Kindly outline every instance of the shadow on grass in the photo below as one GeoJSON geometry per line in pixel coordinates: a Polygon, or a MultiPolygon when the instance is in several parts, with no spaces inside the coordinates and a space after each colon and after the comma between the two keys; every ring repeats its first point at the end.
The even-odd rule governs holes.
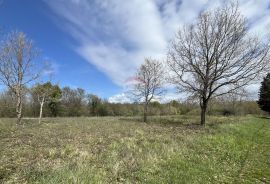
{"type": "Polygon", "coordinates": [[[121,121],[129,122],[133,122],[144,123],[146,122],[143,122],[143,118],[137,117],[122,117],[118,119],[121,121]]]}
{"type": "Polygon", "coordinates": [[[270,119],[270,117],[265,116],[261,116],[256,118],[266,119],[270,119]]]}
{"type": "MultiPolygon", "coordinates": [[[[195,119],[189,119],[184,116],[183,117],[179,116],[180,117],[149,117],[149,119],[148,123],[143,122],[143,121],[142,117],[138,117],[134,118],[135,117],[130,117],[120,118],[119,120],[127,122],[131,122],[144,123],[150,125],[157,125],[162,127],[175,128],[180,128],[194,130],[204,129],[204,126],[201,126],[199,121],[195,119]]],[[[213,125],[214,127],[214,124],[213,125]]]]}
{"type": "MultiPolygon", "coordinates": [[[[208,118],[205,126],[200,125],[200,120],[199,116],[188,116],[182,115],[180,116],[166,116],[168,117],[162,116],[150,116],[148,117],[149,121],[148,125],[152,126],[153,125],[162,127],[186,129],[187,130],[193,130],[197,131],[204,130],[208,131],[211,129],[218,129],[219,126],[225,124],[235,123],[236,119],[238,119],[236,116],[209,116],[208,118]]],[[[122,121],[129,122],[144,123],[142,119],[142,117],[123,117],[119,119],[122,121]]],[[[239,120],[237,122],[241,120],[239,119],[239,120]]]]}
{"type": "MultiPolygon", "coordinates": [[[[148,117],[148,122],[146,124],[152,125],[154,124],[158,124],[166,126],[175,125],[175,126],[182,125],[183,123],[183,121],[179,119],[176,119],[161,117],[162,118],[158,117],[148,117]]],[[[119,118],[119,120],[127,122],[131,122],[146,123],[144,122],[143,122],[143,118],[141,117],[125,117],[123,118],[119,118]]]]}

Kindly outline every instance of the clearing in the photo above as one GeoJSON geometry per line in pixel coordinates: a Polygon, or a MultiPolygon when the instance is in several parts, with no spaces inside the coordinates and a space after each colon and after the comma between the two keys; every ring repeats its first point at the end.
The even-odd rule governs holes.
{"type": "Polygon", "coordinates": [[[149,124],[142,123],[133,118],[108,117],[74,118],[52,118],[44,119],[42,124],[38,124],[36,119],[24,119],[25,126],[16,126],[16,119],[0,119],[0,183],[42,183],[46,184],[63,183],[183,183],[270,183],[270,119],[259,118],[250,116],[244,117],[209,117],[205,129],[195,124],[199,117],[181,116],[159,118],[161,117],[152,118],[149,124]]]}

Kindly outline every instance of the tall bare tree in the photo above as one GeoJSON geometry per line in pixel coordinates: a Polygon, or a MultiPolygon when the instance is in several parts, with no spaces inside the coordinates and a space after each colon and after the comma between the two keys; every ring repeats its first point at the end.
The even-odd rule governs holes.
{"type": "Polygon", "coordinates": [[[269,49],[269,45],[261,41],[256,37],[249,35],[247,21],[239,12],[238,5],[232,3],[225,7],[210,11],[203,12],[198,18],[196,23],[186,27],[178,32],[170,47],[168,54],[168,63],[172,73],[171,79],[174,84],[176,84],[180,92],[187,92],[199,98],[201,110],[201,125],[205,125],[205,116],[209,100],[213,97],[220,96],[224,94],[230,93],[246,86],[256,79],[258,79],[263,72],[269,65],[267,59],[269,49]]]}
{"type": "Polygon", "coordinates": [[[144,122],[147,122],[148,105],[155,96],[157,97],[161,95],[164,91],[163,85],[164,83],[164,72],[162,64],[156,60],[150,59],[145,59],[145,63],[141,65],[136,74],[134,88],[132,93],[139,101],[143,101],[144,109],[144,113],[143,118],[144,122]]]}
{"type": "Polygon", "coordinates": [[[9,34],[1,44],[0,53],[0,81],[10,89],[14,94],[16,98],[16,105],[17,123],[21,125],[22,111],[22,99],[24,86],[25,86],[30,82],[34,80],[38,77],[37,72],[38,72],[34,67],[34,60],[37,56],[37,52],[33,45],[31,40],[27,39],[24,33],[20,32],[13,32],[9,34]]]}

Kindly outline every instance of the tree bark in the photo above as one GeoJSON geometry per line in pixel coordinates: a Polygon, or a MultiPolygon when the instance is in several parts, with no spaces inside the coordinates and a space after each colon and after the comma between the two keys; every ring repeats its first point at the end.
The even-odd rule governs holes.
{"type": "Polygon", "coordinates": [[[201,107],[201,120],[200,124],[203,126],[205,126],[205,122],[206,110],[204,107],[201,107]]]}
{"type": "Polygon", "coordinates": [[[206,118],[207,104],[206,100],[205,102],[204,100],[201,105],[201,120],[200,124],[203,126],[205,126],[206,118]]]}
{"type": "Polygon", "coordinates": [[[44,100],[46,98],[42,97],[42,101],[40,103],[40,108],[39,121],[39,125],[41,122],[43,110],[44,100]]]}
{"type": "Polygon", "coordinates": [[[18,125],[21,124],[22,114],[22,103],[21,94],[17,94],[16,110],[17,118],[17,123],[18,125]]]}

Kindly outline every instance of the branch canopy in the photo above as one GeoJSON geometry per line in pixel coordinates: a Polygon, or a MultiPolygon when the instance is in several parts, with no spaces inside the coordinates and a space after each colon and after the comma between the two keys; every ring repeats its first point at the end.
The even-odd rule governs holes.
{"type": "Polygon", "coordinates": [[[214,96],[218,96],[235,91],[248,85],[261,77],[269,67],[269,44],[259,40],[258,38],[250,35],[248,31],[248,27],[246,19],[239,13],[238,6],[233,3],[223,8],[219,8],[212,12],[207,11],[202,13],[198,18],[196,23],[186,27],[178,32],[175,38],[172,42],[168,54],[168,63],[172,72],[171,81],[176,84],[180,91],[188,92],[204,100],[208,100],[214,96]]]}
{"type": "Polygon", "coordinates": [[[38,77],[38,72],[35,67],[34,63],[34,59],[36,58],[38,54],[37,50],[33,46],[32,40],[27,39],[24,33],[15,31],[8,34],[5,40],[1,43],[0,48],[0,82],[1,82],[15,92],[23,86],[30,82],[34,80],[38,77]]]}
{"type": "Polygon", "coordinates": [[[161,95],[164,91],[163,84],[164,86],[164,72],[163,67],[161,62],[148,58],[146,60],[145,58],[145,63],[141,65],[137,72],[135,76],[135,83],[132,90],[133,96],[139,100],[139,101],[143,101],[145,103],[149,103],[153,98],[161,95]]]}

